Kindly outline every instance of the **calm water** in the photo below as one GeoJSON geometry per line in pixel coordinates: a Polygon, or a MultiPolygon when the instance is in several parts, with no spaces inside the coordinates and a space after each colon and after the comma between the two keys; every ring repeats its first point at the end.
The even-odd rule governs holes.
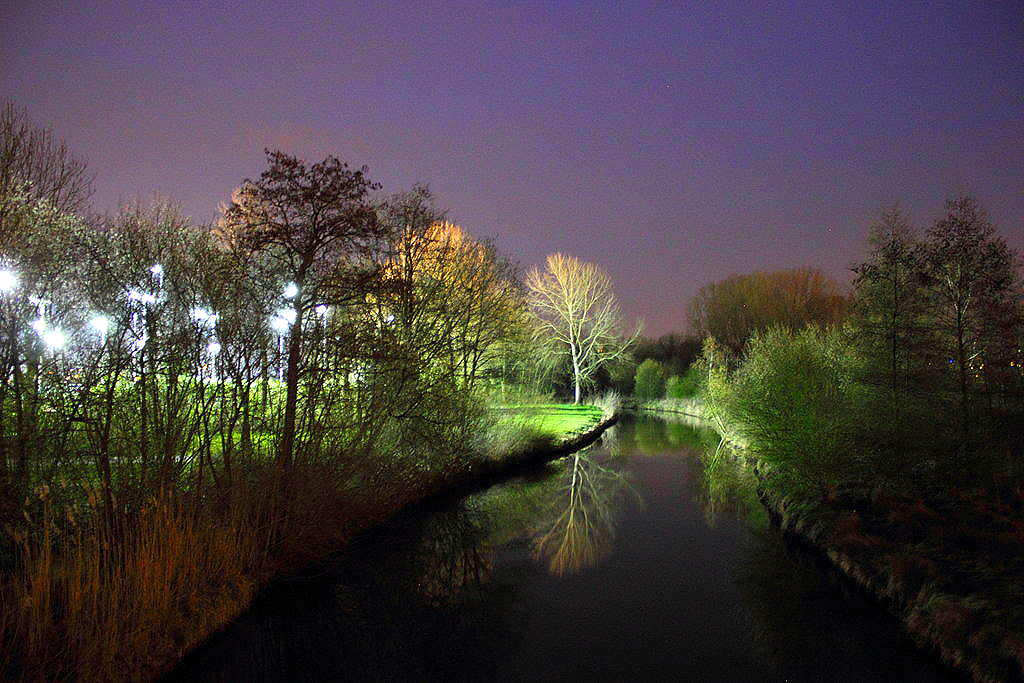
{"type": "Polygon", "coordinates": [[[406,516],[359,543],[336,568],[322,576],[290,582],[267,592],[247,615],[184,664],[171,681],[333,681],[338,680],[581,681],[945,681],[958,680],[908,643],[892,619],[880,609],[849,596],[797,551],[789,551],[758,505],[737,494],[735,503],[709,509],[699,453],[713,438],[681,424],[641,417],[618,425],[597,447],[458,501],[406,516]]]}

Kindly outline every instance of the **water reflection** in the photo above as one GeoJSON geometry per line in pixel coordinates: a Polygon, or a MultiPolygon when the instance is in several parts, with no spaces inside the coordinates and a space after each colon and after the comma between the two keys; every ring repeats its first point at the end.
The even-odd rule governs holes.
{"type": "Polygon", "coordinates": [[[967,680],[941,664],[937,658],[918,651],[902,631],[899,622],[841,578],[816,551],[772,527],[757,494],[757,480],[743,456],[720,443],[702,451],[703,478],[700,499],[710,525],[721,519],[743,519],[751,541],[734,570],[733,578],[742,598],[742,609],[756,652],[777,671],[780,679],[798,681],[864,681],[937,682],[967,680]]]}
{"type": "Polygon", "coordinates": [[[615,680],[953,680],[933,660],[913,650],[890,618],[875,607],[847,599],[809,560],[787,546],[767,522],[747,472],[716,448],[715,434],[675,421],[639,417],[606,434],[600,448],[571,456],[452,504],[408,514],[355,545],[339,565],[323,576],[280,585],[262,596],[252,611],[182,666],[171,681],[485,680],[562,679],[615,680]]]}
{"type": "Polygon", "coordinates": [[[629,496],[639,501],[639,496],[630,484],[626,475],[609,465],[601,464],[591,453],[579,453],[567,457],[562,473],[553,489],[547,512],[534,531],[532,541],[535,558],[544,560],[552,574],[559,576],[594,566],[611,551],[614,542],[620,504],[629,496]]]}

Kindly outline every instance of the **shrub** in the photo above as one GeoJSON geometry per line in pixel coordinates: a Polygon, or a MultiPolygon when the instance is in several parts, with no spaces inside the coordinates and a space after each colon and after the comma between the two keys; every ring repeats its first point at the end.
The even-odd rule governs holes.
{"type": "Polygon", "coordinates": [[[700,369],[693,363],[684,375],[673,375],[669,377],[666,383],[666,397],[676,399],[689,398],[695,396],[697,392],[701,375],[700,369]]]}
{"type": "Polygon", "coordinates": [[[638,398],[647,399],[658,399],[664,396],[667,372],[660,363],[652,359],[647,359],[637,367],[635,378],[634,393],[638,398]]]}
{"type": "Polygon", "coordinates": [[[859,463],[849,454],[857,452],[849,441],[850,419],[855,403],[851,379],[851,351],[836,330],[810,326],[796,333],[780,328],[773,328],[754,336],[742,363],[731,378],[731,389],[724,405],[725,419],[755,453],[767,472],[781,482],[824,490],[827,486],[859,476],[859,463]]]}

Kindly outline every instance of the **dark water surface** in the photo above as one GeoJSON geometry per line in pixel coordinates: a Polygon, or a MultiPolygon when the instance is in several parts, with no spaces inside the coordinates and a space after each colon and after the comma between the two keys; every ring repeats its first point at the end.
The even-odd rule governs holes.
{"type": "Polygon", "coordinates": [[[931,656],[916,651],[886,612],[846,592],[771,528],[757,503],[740,494],[731,505],[708,505],[700,453],[714,438],[684,425],[650,418],[638,418],[618,424],[599,446],[455,502],[404,516],[356,545],[334,569],[318,577],[287,582],[265,593],[250,612],[182,665],[170,681],[482,681],[958,681],[931,656]]]}

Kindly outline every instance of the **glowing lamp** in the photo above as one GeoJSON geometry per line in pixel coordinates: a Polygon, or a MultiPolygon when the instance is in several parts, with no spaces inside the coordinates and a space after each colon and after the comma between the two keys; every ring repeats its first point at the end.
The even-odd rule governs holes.
{"type": "Polygon", "coordinates": [[[43,343],[51,350],[59,350],[65,345],[66,341],[65,335],[59,329],[52,329],[47,331],[43,335],[43,343]]]}
{"type": "Polygon", "coordinates": [[[274,316],[271,320],[271,326],[274,330],[280,334],[282,334],[287,331],[289,324],[287,320],[280,316],[274,316]]]}
{"type": "Polygon", "coordinates": [[[0,270],[0,292],[7,293],[17,287],[17,277],[12,271],[4,269],[5,270],[0,270]]]}
{"type": "Polygon", "coordinates": [[[106,334],[109,328],[110,323],[110,319],[103,315],[93,317],[90,321],[90,325],[97,331],[102,334],[106,334]]]}

